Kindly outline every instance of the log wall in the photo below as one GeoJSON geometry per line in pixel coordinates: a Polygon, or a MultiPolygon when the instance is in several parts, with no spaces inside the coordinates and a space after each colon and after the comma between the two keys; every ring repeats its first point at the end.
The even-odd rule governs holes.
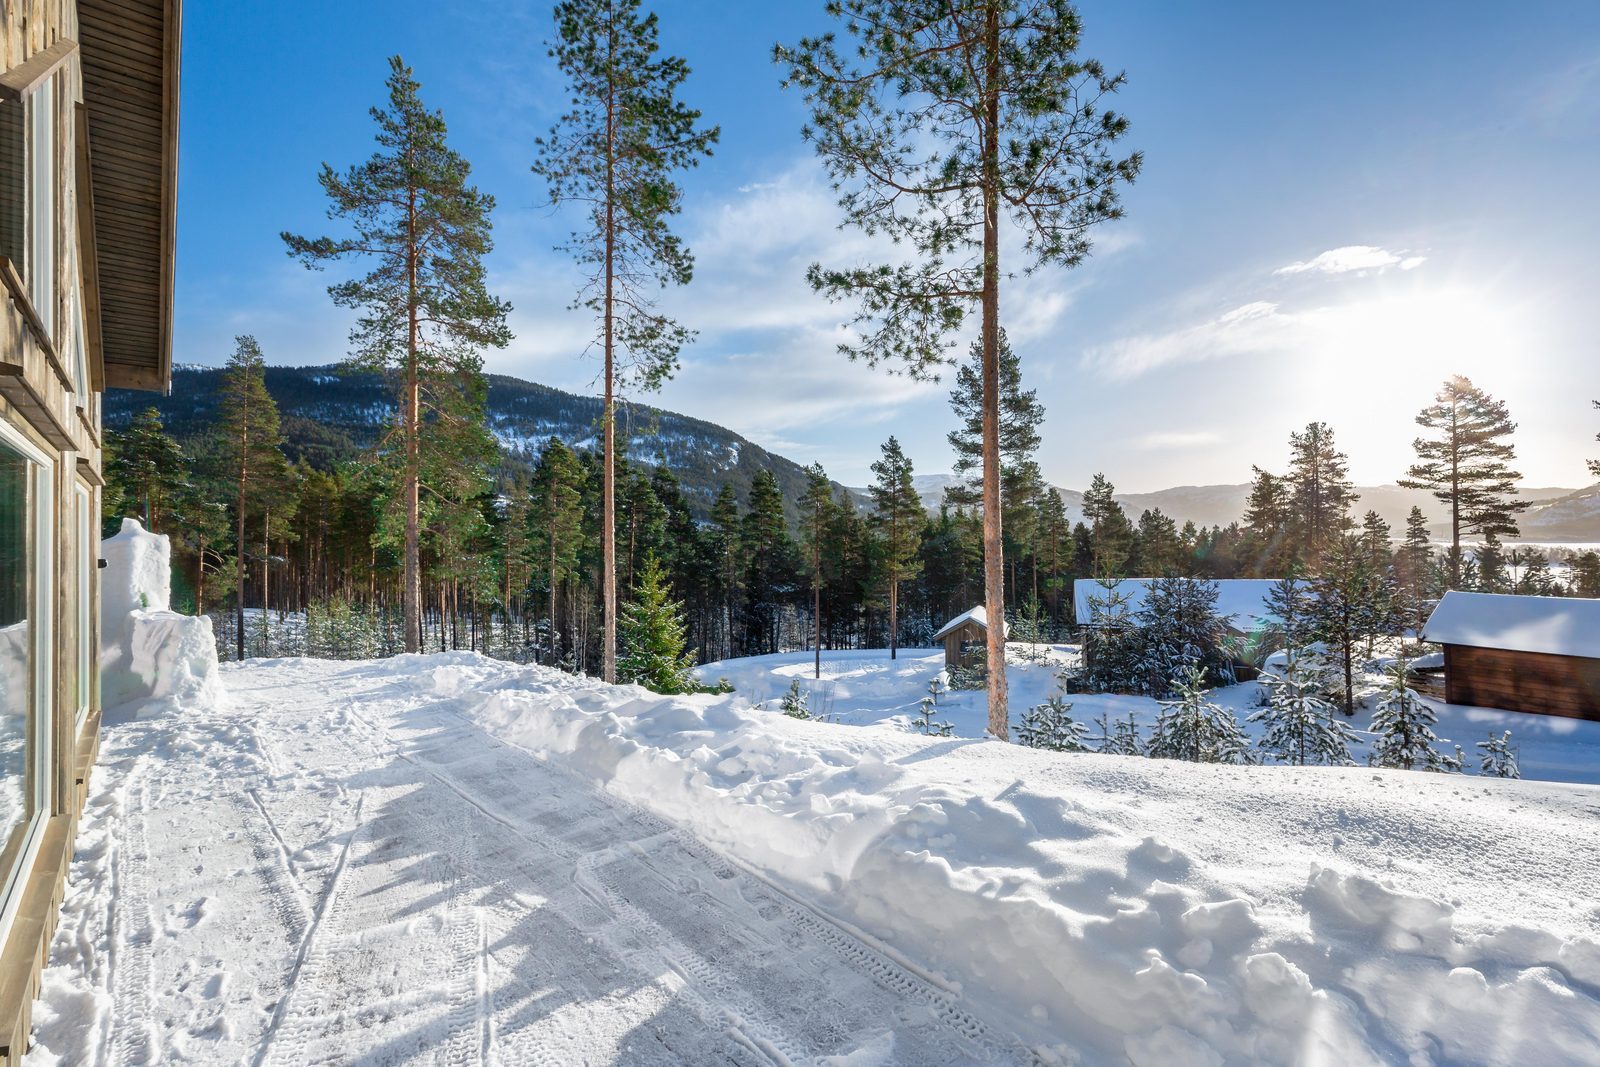
{"type": "Polygon", "coordinates": [[[1449,703],[1529,712],[1600,721],[1600,659],[1584,658],[1445,644],[1446,698],[1449,703]]]}

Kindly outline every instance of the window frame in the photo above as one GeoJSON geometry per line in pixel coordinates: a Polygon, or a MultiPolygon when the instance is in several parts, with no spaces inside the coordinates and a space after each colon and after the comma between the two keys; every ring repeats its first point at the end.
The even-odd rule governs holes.
{"type": "Polygon", "coordinates": [[[59,333],[57,319],[57,265],[59,208],[57,202],[57,151],[60,141],[56,74],[51,72],[23,97],[26,159],[25,163],[24,226],[27,245],[26,284],[29,298],[51,344],[55,344],[59,333]]]}
{"type": "Polygon", "coordinates": [[[55,621],[54,612],[55,467],[51,457],[6,423],[0,420],[0,442],[20,454],[32,468],[28,520],[34,549],[29,586],[31,626],[29,724],[33,732],[27,747],[31,762],[24,771],[25,788],[31,795],[33,810],[28,818],[23,839],[9,870],[0,871],[0,943],[8,937],[30,872],[37,857],[44,830],[53,810],[53,766],[55,621]]]}

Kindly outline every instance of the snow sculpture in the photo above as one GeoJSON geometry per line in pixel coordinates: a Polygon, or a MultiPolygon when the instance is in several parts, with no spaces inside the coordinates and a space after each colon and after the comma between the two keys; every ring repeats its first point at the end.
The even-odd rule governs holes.
{"type": "Polygon", "coordinates": [[[101,706],[108,708],[140,702],[136,714],[145,715],[196,703],[214,705],[222,699],[215,642],[209,618],[187,616],[170,610],[170,543],[166,536],[147,532],[137,520],[125,517],[120,533],[103,541],[101,551],[107,565],[101,573],[101,706]]]}

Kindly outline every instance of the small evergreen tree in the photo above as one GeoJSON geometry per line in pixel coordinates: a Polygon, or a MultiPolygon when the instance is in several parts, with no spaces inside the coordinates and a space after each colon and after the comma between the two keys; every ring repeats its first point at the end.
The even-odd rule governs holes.
{"type": "Polygon", "coordinates": [[[802,687],[799,679],[795,678],[791,682],[789,688],[781,700],[780,709],[783,714],[789,717],[809,721],[812,717],[809,707],[809,700],[808,695],[802,687]]]}
{"type": "Polygon", "coordinates": [[[1406,659],[1402,656],[1388,669],[1389,683],[1373,714],[1370,727],[1375,736],[1369,759],[1371,766],[1434,771],[1460,771],[1458,759],[1439,752],[1433,747],[1440,740],[1432,730],[1437,722],[1436,712],[1409,685],[1409,667],[1406,659]]]}
{"type": "Polygon", "coordinates": [[[1389,629],[1386,619],[1393,597],[1384,575],[1375,571],[1359,537],[1347,534],[1334,538],[1323,556],[1321,573],[1312,580],[1314,632],[1335,658],[1342,680],[1342,709],[1346,716],[1353,716],[1355,708],[1355,661],[1358,647],[1372,634],[1389,629]]]}
{"type": "Polygon", "coordinates": [[[1479,751],[1480,775],[1512,779],[1520,778],[1517,750],[1510,745],[1511,732],[1507,730],[1498,738],[1491,734],[1485,741],[1477,742],[1475,746],[1479,751]]]}
{"type": "Polygon", "coordinates": [[[1082,508],[1085,521],[1089,529],[1092,556],[1091,565],[1093,577],[1103,581],[1127,576],[1126,571],[1135,542],[1135,530],[1120,503],[1115,500],[1113,484],[1102,474],[1096,473],[1083,497],[1082,508]]]}
{"type": "Polygon", "coordinates": [[[1246,763],[1249,742],[1232,713],[1206,698],[1205,673],[1198,664],[1192,662],[1183,666],[1171,680],[1169,687],[1176,695],[1175,699],[1161,701],[1163,710],[1159,715],[1146,751],[1152,757],[1210,763],[1246,763]]]}
{"type": "Polygon", "coordinates": [[[1044,703],[1026,710],[1016,731],[1018,742],[1027,747],[1062,752],[1085,752],[1090,750],[1084,742],[1089,730],[1087,724],[1074,721],[1070,714],[1072,706],[1058,693],[1044,703]]]}
{"type": "Polygon", "coordinates": [[[936,704],[932,696],[919,699],[917,713],[912,719],[912,726],[925,735],[945,737],[952,735],[953,725],[946,721],[935,720],[936,704]]]}
{"type": "Polygon", "coordinates": [[[657,693],[674,694],[693,692],[698,688],[693,677],[694,655],[687,649],[687,633],[681,605],[671,600],[666,576],[653,556],[648,556],[637,578],[634,599],[625,609],[619,623],[624,653],[618,663],[618,675],[623,682],[639,684],[657,693]]]}
{"type": "Polygon", "coordinates": [[[1100,580],[1102,592],[1089,596],[1090,621],[1083,628],[1081,638],[1083,666],[1079,682],[1088,692],[1128,692],[1137,689],[1142,641],[1139,633],[1137,616],[1131,609],[1131,594],[1119,588],[1119,581],[1100,580]]]}
{"type": "Polygon", "coordinates": [[[1350,747],[1356,738],[1353,730],[1338,717],[1334,706],[1317,695],[1322,685],[1321,674],[1325,669],[1311,653],[1300,649],[1291,649],[1282,675],[1264,679],[1270,695],[1268,705],[1250,716],[1250,721],[1264,723],[1265,730],[1257,745],[1266,753],[1283,762],[1301,765],[1313,764],[1346,765],[1352,763],[1350,747]]]}
{"type": "Polygon", "coordinates": [[[1291,564],[1288,575],[1274,583],[1268,594],[1265,605],[1285,648],[1303,648],[1315,640],[1316,622],[1314,615],[1314,600],[1310,583],[1302,577],[1298,568],[1291,564]]]}
{"type": "Polygon", "coordinates": [[[1332,429],[1324,422],[1311,422],[1302,432],[1290,434],[1291,462],[1287,481],[1290,492],[1291,523],[1298,560],[1314,566],[1352,524],[1347,513],[1356,496],[1348,474],[1347,456],[1336,448],[1332,429]]]}

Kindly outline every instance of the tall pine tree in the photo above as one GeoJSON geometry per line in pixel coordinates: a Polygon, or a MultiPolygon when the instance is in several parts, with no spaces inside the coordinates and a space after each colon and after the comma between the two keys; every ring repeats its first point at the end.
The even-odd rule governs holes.
{"type": "MultiPolygon", "coordinates": [[[[219,422],[224,463],[235,488],[236,557],[235,594],[236,656],[243,660],[245,653],[244,603],[250,543],[247,539],[247,519],[260,510],[264,527],[270,523],[270,502],[279,494],[289,477],[289,467],[282,450],[283,440],[277,406],[264,384],[264,358],[254,336],[240,335],[226,365],[219,422]]],[[[264,568],[267,564],[266,552],[260,557],[264,568]]],[[[264,532],[264,540],[270,540],[270,532],[264,532]]]]}
{"type": "Polygon", "coordinates": [[[1312,422],[1302,431],[1290,435],[1291,459],[1287,481],[1290,492],[1291,526],[1298,558],[1309,566],[1315,566],[1322,556],[1352,524],[1347,513],[1356,496],[1349,478],[1347,457],[1336,448],[1332,429],[1324,422],[1312,422]]]}
{"type": "MultiPolygon", "coordinates": [[[[813,287],[835,300],[859,299],[858,340],[842,347],[851,357],[899,362],[913,375],[930,375],[945,361],[952,336],[976,309],[982,355],[982,444],[985,605],[991,621],[1005,616],[1000,439],[1000,291],[1011,261],[1001,255],[1002,232],[1019,233],[1025,267],[1073,267],[1089,254],[1091,227],[1121,215],[1118,187],[1134,179],[1142,162],[1138,154],[1118,158],[1112,154],[1128,123],[1105,104],[1124,79],[1081,55],[1081,21],[1069,0],[977,0],[933,6],[862,0],[849,8],[829,6],[849,44],[841,48],[833,32],[775,50],[787,83],[804,91],[812,114],[803,135],[814,144],[839,192],[847,222],[870,234],[883,234],[913,254],[896,262],[842,268],[813,265],[807,275],[813,287]]],[[[1004,628],[994,625],[987,639],[989,732],[1004,740],[1008,731],[1004,628]]]]}
{"type": "Polygon", "coordinates": [[[397,470],[398,503],[402,514],[402,607],[407,651],[421,648],[421,554],[425,468],[459,471],[461,456],[441,455],[464,443],[481,444],[481,348],[505,346],[511,337],[504,321],[510,306],[488,294],[482,259],[492,248],[489,217],[495,201],[469,184],[470,165],[447,144],[443,114],[425,108],[413,71],[397,56],[390,58],[387,108],[372,108],[378,151],[341,175],[325,163],[318,179],[329,199],[328,216],[346,221],[354,232],[345,237],[308,238],[285,232],[282,236],[292,254],[313,269],[344,258],[373,264],[369,273],[329,286],[334,303],[362,312],[351,335],[356,364],[391,373],[400,395],[397,422],[385,449],[397,470]]]}
{"type": "Polygon", "coordinates": [[[873,522],[882,546],[882,573],[887,586],[889,622],[889,643],[891,660],[897,657],[899,631],[900,584],[916,577],[921,568],[918,553],[921,529],[926,517],[920,497],[914,485],[912,462],[892,435],[882,447],[880,458],[870,466],[876,480],[870,488],[873,504],[873,522]]]}
{"type": "Polygon", "coordinates": [[[675,175],[710,155],[720,129],[701,126],[701,113],[676,98],[690,70],[682,58],[660,55],[657,15],[642,13],[639,0],[563,0],[554,10],[556,35],[550,51],[565,77],[571,106],[548,136],[539,140],[534,172],[546,181],[552,204],[579,203],[587,215],[564,249],[574,255],[585,276],[575,303],[598,317],[595,340],[603,360],[602,551],[603,678],[615,681],[617,583],[615,530],[616,464],[615,422],[618,390],[630,383],[653,391],[676,371],[679,351],[693,334],[656,308],[654,292],[667,285],[686,285],[692,278],[693,255],[668,226],[683,200],[675,175]]]}
{"type": "Polygon", "coordinates": [[[1492,398],[1463,376],[1453,376],[1444,383],[1432,404],[1422,410],[1415,421],[1432,435],[1420,437],[1413,443],[1418,458],[1399,485],[1429,490],[1448,509],[1452,543],[1447,560],[1450,589],[1462,588],[1462,536],[1471,534],[1516,536],[1516,485],[1521,476],[1509,466],[1515,455],[1509,439],[1515,428],[1505,404],[1492,398]]]}

